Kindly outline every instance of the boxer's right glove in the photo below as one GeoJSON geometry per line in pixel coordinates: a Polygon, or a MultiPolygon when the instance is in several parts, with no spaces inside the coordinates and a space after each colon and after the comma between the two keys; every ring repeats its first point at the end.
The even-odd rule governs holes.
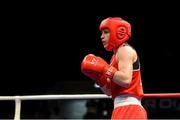
{"type": "Polygon", "coordinates": [[[97,84],[98,82],[98,85],[103,86],[106,84],[107,84],[107,79],[108,77],[111,81],[113,79],[114,73],[118,70],[112,66],[108,65],[104,59],[103,61],[103,59],[92,54],[88,54],[83,60],[81,64],[81,70],[83,73],[91,78],[96,81],[97,84]]]}

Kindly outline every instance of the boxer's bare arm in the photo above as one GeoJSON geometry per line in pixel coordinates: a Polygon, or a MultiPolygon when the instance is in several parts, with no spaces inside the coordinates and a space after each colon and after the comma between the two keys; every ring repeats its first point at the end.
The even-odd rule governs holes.
{"type": "Polygon", "coordinates": [[[114,82],[119,85],[123,87],[127,87],[126,88],[130,85],[132,78],[133,67],[133,63],[136,57],[137,56],[135,51],[129,46],[123,46],[119,48],[116,55],[118,62],[118,71],[116,71],[115,75],[114,73],[113,82],[114,82]]]}

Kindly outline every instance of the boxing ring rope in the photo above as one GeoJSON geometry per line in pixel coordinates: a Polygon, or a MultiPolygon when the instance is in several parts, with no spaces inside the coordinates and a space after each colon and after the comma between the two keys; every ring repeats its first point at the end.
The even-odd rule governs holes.
{"type": "MultiPolygon", "coordinates": [[[[24,100],[50,100],[67,99],[106,99],[111,98],[111,97],[104,94],[75,94],[71,95],[69,94],[67,95],[34,95],[18,96],[0,96],[0,101],[14,100],[15,102],[15,111],[14,120],[20,120],[21,110],[21,101],[24,100]]],[[[152,93],[150,94],[144,94],[144,98],[153,98],[151,97],[158,98],[176,98],[180,97],[180,93],[152,93]]]]}

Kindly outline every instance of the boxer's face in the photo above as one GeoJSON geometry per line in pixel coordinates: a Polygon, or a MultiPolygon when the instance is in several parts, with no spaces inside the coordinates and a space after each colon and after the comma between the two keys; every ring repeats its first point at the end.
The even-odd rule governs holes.
{"type": "Polygon", "coordinates": [[[104,47],[105,49],[108,45],[108,43],[110,35],[109,29],[105,29],[101,31],[101,39],[104,47]]]}

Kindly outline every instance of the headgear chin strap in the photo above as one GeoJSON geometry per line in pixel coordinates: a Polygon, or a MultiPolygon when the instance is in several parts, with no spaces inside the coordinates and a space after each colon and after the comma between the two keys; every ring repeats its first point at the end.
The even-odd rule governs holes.
{"type": "Polygon", "coordinates": [[[109,39],[108,46],[106,48],[107,51],[112,51],[113,48],[117,48],[118,47],[123,43],[128,40],[129,40],[129,39],[131,36],[131,27],[130,23],[129,23],[121,18],[119,17],[110,17],[105,19],[101,22],[101,23],[99,27],[100,30],[107,29],[109,29],[110,33],[110,37],[109,39]]]}

